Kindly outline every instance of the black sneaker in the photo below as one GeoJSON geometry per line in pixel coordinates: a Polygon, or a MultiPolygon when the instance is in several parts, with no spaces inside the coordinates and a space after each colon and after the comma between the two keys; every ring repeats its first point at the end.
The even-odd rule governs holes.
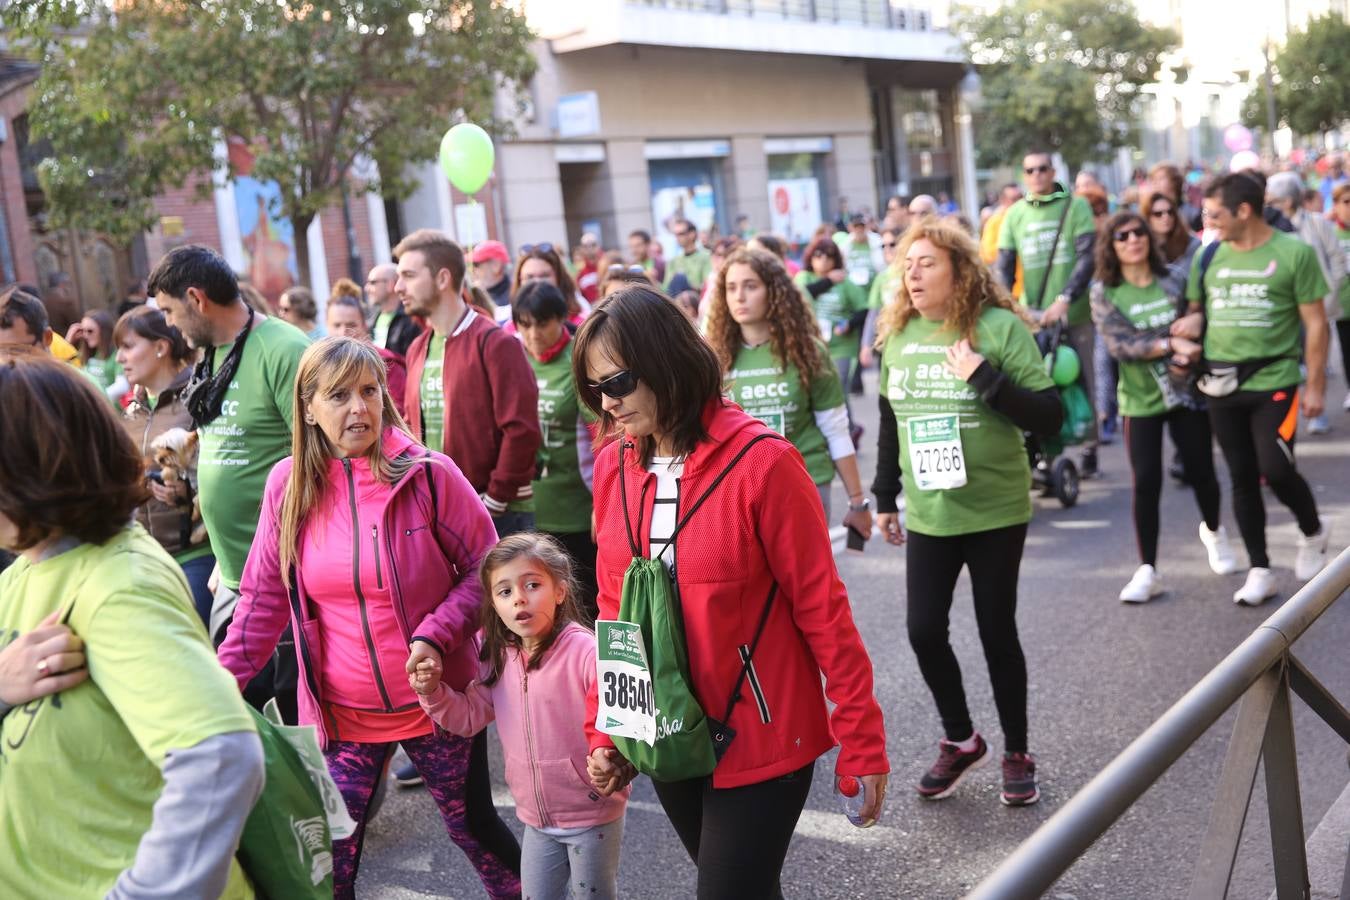
{"type": "Polygon", "coordinates": [[[989,747],[984,739],[976,733],[976,747],[971,751],[964,753],[957,744],[944,739],[939,741],[939,758],[923,776],[915,788],[923,798],[930,800],[944,799],[953,793],[967,773],[986,763],[990,757],[989,747]]]}
{"type": "Polygon", "coordinates": [[[1085,478],[1095,477],[1099,472],[1097,453],[1095,448],[1083,451],[1080,459],[1079,470],[1080,477],[1085,478]]]}
{"type": "Polygon", "coordinates": [[[1006,806],[1024,806],[1036,803],[1040,797],[1035,773],[1036,769],[1034,757],[1027,753],[1005,753],[1002,764],[1003,788],[999,799],[1006,806]]]}
{"type": "Polygon", "coordinates": [[[423,778],[414,765],[410,762],[407,762],[394,769],[394,780],[401,787],[415,787],[423,784],[423,778]]]}

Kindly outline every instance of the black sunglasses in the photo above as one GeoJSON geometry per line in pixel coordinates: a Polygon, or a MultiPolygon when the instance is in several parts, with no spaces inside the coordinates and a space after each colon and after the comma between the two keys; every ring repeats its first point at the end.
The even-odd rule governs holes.
{"type": "Polygon", "coordinates": [[[592,382],[588,386],[613,399],[622,399],[635,391],[638,384],[638,378],[628,370],[622,370],[597,383],[592,382]]]}
{"type": "Polygon", "coordinates": [[[542,242],[537,244],[525,244],[520,247],[520,251],[521,255],[527,255],[536,252],[547,254],[553,251],[555,247],[550,243],[546,242],[542,242]]]}
{"type": "Polygon", "coordinates": [[[1116,242],[1124,242],[1133,237],[1137,237],[1141,239],[1147,239],[1148,233],[1146,229],[1142,226],[1136,226],[1132,228],[1121,229],[1114,232],[1113,237],[1116,242]]]}
{"type": "Polygon", "coordinates": [[[1051,165],[1042,165],[1026,167],[1024,169],[1025,174],[1030,175],[1049,172],[1053,170],[1051,165]]]}
{"type": "Polygon", "coordinates": [[[1150,211],[1150,218],[1160,218],[1164,216],[1176,217],[1176,213],[1174,209],[1170,208],[1157,208],[1150,211]]]}
{"type": "Polygon", "coordinates": [[[888,250],[893,249],[897,246],[897,242],[882,242],[882,248],[888,250]]]}

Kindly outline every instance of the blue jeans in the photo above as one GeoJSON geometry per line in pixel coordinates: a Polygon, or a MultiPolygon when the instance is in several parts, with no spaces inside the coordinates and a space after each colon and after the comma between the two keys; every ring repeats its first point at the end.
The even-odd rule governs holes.
{"type": "Polygon", "coordinates": [[[213,596],[207,585],[216,561],[212,554],[207,554],[180,564],[189,584],[194,605],[204,624],[208,626],[213,602],[213,596]]]}
{"type": "Polygon", "coordinates": [[[491,517],[499,539],[516,533],[534,531],[534,514],[530,512],[507,512],[491,517]]]}

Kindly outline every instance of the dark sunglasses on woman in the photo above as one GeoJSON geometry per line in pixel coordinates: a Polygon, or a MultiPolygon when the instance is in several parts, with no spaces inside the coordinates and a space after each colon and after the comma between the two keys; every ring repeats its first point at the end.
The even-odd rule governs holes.
{"type": "Polygon", "coordinates": [[[638,378],[628,370],[622,370],[597,383],[593,382],[589,384],[591,388],[612,399],[622,399],[635,391],[638,383],[638,378]]]}

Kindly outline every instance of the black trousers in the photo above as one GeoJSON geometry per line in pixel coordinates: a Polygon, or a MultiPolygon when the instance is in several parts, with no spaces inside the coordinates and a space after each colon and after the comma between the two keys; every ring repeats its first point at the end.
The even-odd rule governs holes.
{"type": "Polygon", "coordinates": [[[1252,567],[1269,568],[1265,529],[1266,519],[1261,484],[1262,478],[1281,502],[1293,512],[1303,535],[1315,535],[1320,528],[1317,506],[1310,488],[1295,467],[1294,448],[1298,415],[1298,386],[1263,392],[1239,391],[1227,397],[1209,400],[1210,423],[1230,471],[1234,513],[1252,567]]]}
{"type": "Polygon", "coordinates": [[[1017,584],[1027,527],[1026,523],[985,531],[939,538],[910,531],[907,542],[907,630],[923,676],[936,702],[947,740],[962,741],[970,738],[974,731],[965,695],[960,667],[949,640],[949,620],[955,584],[963,566],[969,569],[977,624],[1008,752],[1027,752],[1027,669],[1016,626],[1017,584]]]}
{"type": "Polygon", "coordinates": [[[1124,438],[1133,474],[1133,515],[1140,558],[1144,564],[1156,565],[1159,528],[1159,506],[1164,476],[1163,450],[1163,429],[1169,431],[1179,454],[1206,526],[1212,531],[1219,527],[1220,491],[1214,467],[1210,422],[1206,411],[1177,407],[1161,415],[1124,418],[1124,438]]]}
{"type": "Polygon", "coordinates": [[[1346,378],[1348,384],[1350,384],[1350,318],[1342,318],[1335,321],[1335,326],[1342,356],[1343,374],[1346,378]]]}
{"type": "Polygon", "coordinates": [[[711,777],[674,782],[652,781],[658,799],[698,870],[697,900],[779,900],[782,896],[779,879],[790,841],[810,790],[815,763],[780,778],[736,788],[713,789],[711,777]]]}

